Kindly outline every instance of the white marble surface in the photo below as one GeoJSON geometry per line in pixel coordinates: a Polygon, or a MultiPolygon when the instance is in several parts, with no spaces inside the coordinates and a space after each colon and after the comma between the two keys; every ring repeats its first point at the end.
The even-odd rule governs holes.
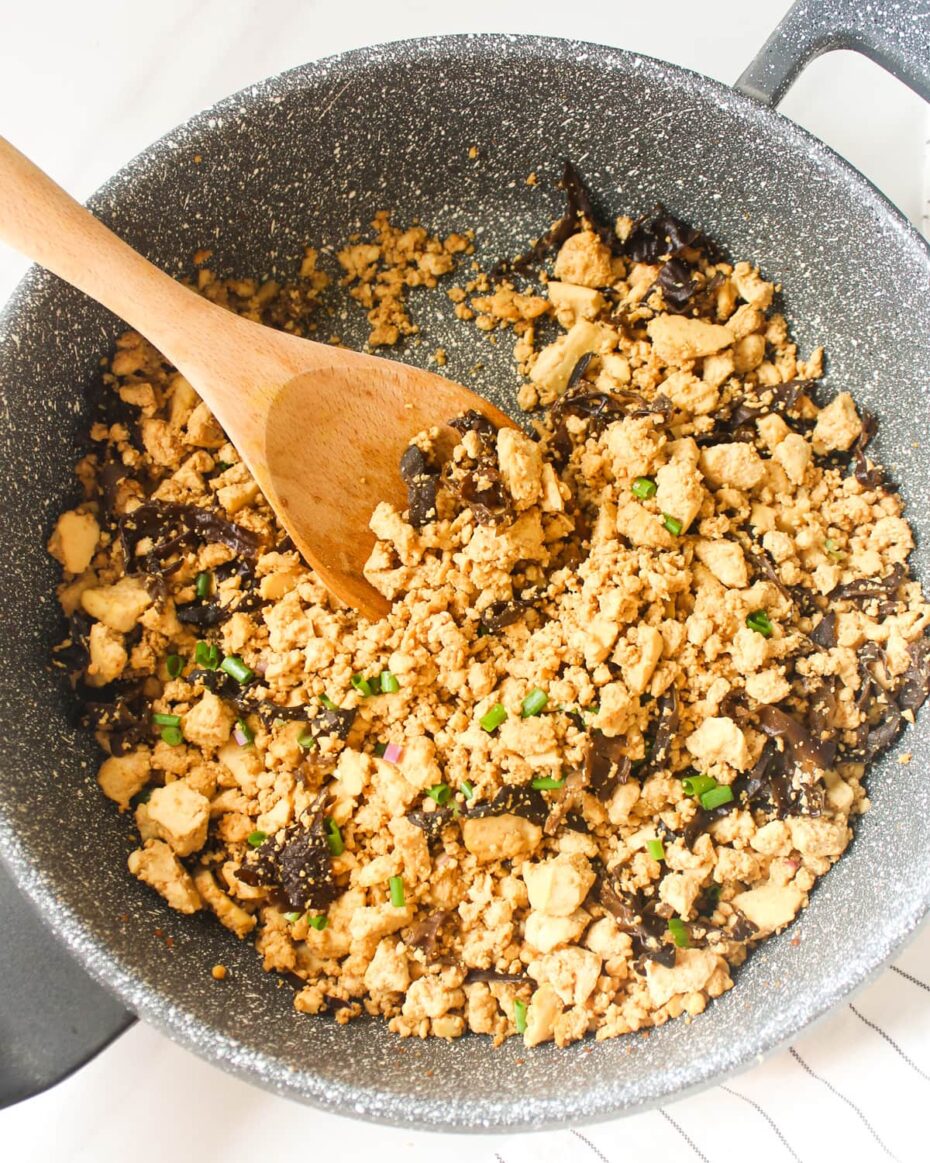
{"type": "MultiPolygon", "coordinates": [[[[593,0],[582,6],[561,0],[498,0],[492,5],[445,5],[427,0],[386,4],[362,0],[337,4],[315,0],[162,0],[158,4],[120,0],[35,0],[30,4],[0,0],[0,131],[83,198],[117,168],[172,126],[237,88],[308,59],[375,42],[425,34],[470,31],[524,32],[570,36],[639,50],[732,82],[788,6],[785,0],[665,0],[663,5],[593,0]]],[[[590,1129],[502,1139],[444,1138],[441,1148],[446,1159],[521,1160],[658,1158],[714,1161],[751,1151],[755,1163],[787,1159],[926,1160],[924,1119],[930,1071],[930,932],[926,929],[876,984],[784,1052],[724,1087],[631,1119],[590,1129]]],[[[432,1160],[439,1145],[435,1137],[370,1127],[290,1104],[225,1076],[140,1024],[74,1078],[46,1094],[0,1114],[1,1157],[22,1163],[223,1160],[228,1163],[328,1154],[343,1159],[432,1160]]],[[[918,225],[927,223],[927,111],[918,99],[867,61],[843,52],[814,63],[791,91],[782,110],[852,160],[918,225]]],[[[6,298],[25,269],[23,261],[0,249],[0,302],[6,298]]]]}

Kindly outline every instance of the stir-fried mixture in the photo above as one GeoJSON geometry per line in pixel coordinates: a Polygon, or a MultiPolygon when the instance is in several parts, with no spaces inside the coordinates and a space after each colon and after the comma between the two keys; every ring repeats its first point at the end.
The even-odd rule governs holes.
{"type": "MultiPolygon", "coordinates": [[[[93,448],[77,468],[85,499],[60,517],[49,547],[66,571],[59,593],[70,631],[59,652],[105,753],[98,783],[139,834],[128,869],[183,914],[207,910],[295,986],[299,1011],[383,1017],[400,1036],[521,1035],[526,1045],[612,1037],[704,1010],[757,942],[789,925],[850,840],[852,820],[869,807],[863,772],[921,706],[930,686],[929,607],[906,565],[913,541],[900,498],[866,452],[876,422],[846,392],[821,393],[822,352],[801,360],[767,282],[749,262],[729,263],[704,236],[662,211],[604,226],[569,166],[569,211],[526,255],[451,291],[459,315],[486,330],[513,328],[532,431],[497,430],[475,413],[414,437],[399,466],[410,496],[406,510],[378,505],[367,577],[394,605],[378,623],[337,605],[294,551],[233,448],[193,389],[137,334],[124,335],[110,363],[91,433],[93,448]]],[[[469,241],[394,230],[382,216],[374,242],[353,241],[339,256],[351,294],[369,311],[375,344],[413,331],[403,298],[406,286],[435,285],[469,241]]],[[[326,282],[311,251],[293,287],[199,277],[204,294],[252,317],[306,334],[326,282]]]]}

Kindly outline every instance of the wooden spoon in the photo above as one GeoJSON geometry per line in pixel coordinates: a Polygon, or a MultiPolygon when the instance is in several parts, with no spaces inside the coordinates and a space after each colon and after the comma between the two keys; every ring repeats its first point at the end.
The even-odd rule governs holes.
{"type": "Polygon", "coordinates": [[[300,552],[335,597],[373,619],[386,613],[390,604],[364,578],[362,571],[374,541],[367,522],[380,499],[405,508],[405,492],[398,473],[398,461],[413,434],[475,408],[500,427],[513,422],[480,396],[439,376],[409,366],[299,338],[235,316],[181,285],[134,251],[6,141],[0,137],[0,238],[107,307],[144,335],[185,376],[216,417],[300,552]]]}

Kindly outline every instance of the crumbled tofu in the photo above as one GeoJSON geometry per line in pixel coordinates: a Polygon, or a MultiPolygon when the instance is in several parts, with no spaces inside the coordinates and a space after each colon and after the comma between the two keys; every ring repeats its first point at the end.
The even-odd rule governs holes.
{"type": "Polygon", "coordinates": [[[127,664],[129,656],[124,645],[123,635],[111,629],[102,622],[96,622],[91,627],[88,640],[89,650],[89,663],[87,668],[88,682],[90,686],[103,686],[115,680],[121,675],[127,664]]]}
{"type": "Polygon", "coordinates": [[[769,884],[735,895],[732,903],[760,932],[765,933],[779,930],[792,921],[804,902],[804,894],[792,884],[782,885],[769,884]]]}
{"type": "Polygon", "coordinates": [[[710,356],[733,344],[734,336],[726,327],[682,315],[661,314],[655,317],[647,326],[647,331],[657,355],[669,366],[683,367],[702,357],[710,356]]]}
{"type": "Polygon", "coordinates": [[[69,510],[60,515],[48,544],[48,552],[58,560],[67,572],[76,575],[83,573],[90,566],[100,535],[100,529],[93,514],[76,510],[69,510]]]}
{"type": "Polygon", "coordinates": [[[219,888],[212,873],[207,868],[199,868],[193,878],[194,884],[203,902],[214,914],[223,926],[231,931],[240,939],[244,939],[256,926],[256,918],[240,906],[219,888]]]}
{"type": "Polygon", "coordinates": [[[555,262],[554,272],[557,280],[590,288],[607,287],[613,280],[612,256],[609,249],[596,234],[590,231],[582,231],[568,238],[560,249],[555,262]]]}
{"type": "Polygon", "coordinates": [[[731,588],[745,588],[748,584],[749,578],[747,565],[742,548],[737,542],[705,539],[699,539],[695,544],[695,552],[697,557],[714,575],[724,585],[731,588]]]}
{"type": "Polygon", "coordinates": [[[132,852],[127,863],[131,873],[157,891],[174,910],[190,914],[201,909],[202,901],[190,875],[167,844],[159,839],[146,840],[143,847],[132,852]]]}
{"type": "Polygon", "coordinates": [[[687,532],[698,513],[706,495],[699,475],[692,464],[682,461],[675,461],[661,467],[656,474],[657,491],[656,502],[661,512],[669,515],[681,522],[683,532],[687,532]]]}
{"type": "Polygon", "coordinates": [[[674,996],[704,990],[718,971],[725,968],[725,961],[710,949],[677,949],[675,965],[669,968],[656,962],[647,962],[646,975],[649,993],[654,1006],[664,1005],[674,996]]]}
{"type": "Polygon", "coordinates": [[[128,633],[134,628],[143,612],[151,606],[153,599],[143,584],[134,577],[126,576],[111,586],[95,587],[84,590],[81,596],[81,604],[86,612],[113,630],[122,633],[128,633]]]}
{"type": "Polygon", "coordinates": [[[522,873],[528,891],[530,903],[533,908],[552,916],[568,916],[579,908],[595,879],[595,875],[585,857],[580,855],[559,856],[545,862],[524,865],[522,873]]]}
{"type": "Polygon", "coordinates": [[[848,392],[840,392],[828,405],[819,412],[812,436],[813,450],[821,455],[835,451],[847,451],[862,433],[862,424],[851,396],[848,392]]]}
{"type": "Polygon", "coordinates": [[[564,392],[576,364],[582,356],[597,349],[600,339],[600,333],[594,323],[581,319],[574,324],[569,331],[549,345],[540,353],[530,373],[530,379],[543,393],[542,402],[551,402],[564,392]]]}
{"type": "Polygon", "coordinates": [[[501,472],[508,489],[519,509],[527,506],[538,500],[541,491],[542,459],[539,446],[518,430],[510,428],[500,428],[497,437],[497,448],[501,472]]]}
{"type": "Polygon", "coordinates": [[[751,445],[741,442],[716,444],[702,450],[699,469],[707,481],[714,486],[730,486],[744,491],[753,489],[762,482],[765,476],[765,464],[751,445]]]}
{"type": "Polygon", "coordinates": [[[166,841],[177,855],[186,856],[202,848],[206,841],[210,814],[209,799],[193,790],[184,781],[178,780],[153,790],[146,806],[148,819],[153,835],[166,841]]]}
{"type": "Polygon", "coordinates": [[[686,740],[686,745],[689,751],[703,767],[713,764],[726,764],[740,771],[746,770],[751,764],[749,749],[744,733],[731,718],[714,716],[706,719],[697,730],[691,733],[686,740]]]}
{"type": "Polygon", "coordinates": [[[463,843],[468,851],[481,863],[504,859],[513,860],[528,856],[537,848],[542,836],[542,828],[523,818],[506,813],[502,815],[464,820],[462,827],[463,843]]]}
{"type": "Polygon", "coordinates": [[[151,754],[148,748],[140,747],[123,755],[111,756],[102,763],[97,776],[99,785],[106,796],[118,804],[122,810],[126,810],[132,798],[141,792],[151,777],[151,754]]]}
{"type": "Polygon", "coordinates": [[[228,742],[236,717],[230,705],[208,690],[203,693],[199,701],[183,719],[182,728],[184,738],[189,742],[207,750],[218,749],[228,742]]]}

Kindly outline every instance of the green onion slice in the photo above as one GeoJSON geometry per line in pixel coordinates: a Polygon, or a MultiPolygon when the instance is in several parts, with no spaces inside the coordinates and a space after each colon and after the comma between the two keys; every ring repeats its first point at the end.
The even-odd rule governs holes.
{"type": "Polygon", "coordinates": [[[379,680],[380,684],[380,689],[382,693],[397,693],[400,689],[400,684],[397,678],[389,671],[383,671],[380,676],[379,680]]]}
{"type": "Polygon", "coordinates": [[[195,660],[198,666],[210,670],[216,670],[220,664],[220,653],[218,648],[215,644],[204,641],[197,641],[195,648],[195,660]]]}
{"type": "Polygon", "coordinates": [[[653,839],[646,842],[646,846],[648,853],[654,860],[659,861],[664,860],[666,855],[663,842],[659,839],[653,839]]]}
{"type": "Polygon", "coordinates": [[[241,685],[245,685],[253,680],[255,676],[253,671],[247,666],[239,656],[235,655],[229,655],[223,659],[220,668],[234,679],[241,685]]]}
{"type": "Polygon", "coordinates": [[[356,674],[351,676],[350,682],[352,687],[365,697],[369,697],[373,695],[373,691],[369,680],[360,674],[356,674]]]}
{"type": "Polygon", "coordinates": [[[734,801],[734,794],[732,788],[726,785],[720,785],[706,791],[698,797],[703,809],[710,810],[730,802],[734,801]]]}
{"type": "Polygon", "coordinates": [[[335,857],[341,856],[345,849],[344,841],[339,827],[335,821],[331,818],[327,818],[325,822],[326,834],[327,843],[332,856],[335,857]]]}
{"type": "Polygon", "coordinates": [[[508,715],[507,711],[501,703],[496,703],[480,718],[479,722],[482,729],[489,733],[494,731],[507,719],[508,715]]]}
{"type": "Polygon", "coordinates": [[[308,923],[315,931],[322,931],[327,927],[328,921],[328,917],[325,915],[315,915],[313,916],[308,916],[308,923]]]}
{"type": "Polygon", "coordinates": [[[177,746],[181,744],[183,740],[182,732],[178,726],[166,726],[161,728],[160,735],[161,739],[167,744],[171,746],[177,746]]]}
{"type": "Polygon", "coordinates": [[[687,795],[698,797],[717,786],[717,782],[713,777],[706,775],[696,775],[683,778],[681,782],[683,789],[687,795]]]}
{"type": "Polygon", "coordinates": [[[184,664],[183,658],[177,654],[171,654],[166,657],[165,663],[167,672],[170,678],[174,679],[180,676],[183,670],[184,664]]]}
{"type": "Polygon", "coordinates": [[[773,632],[773,625],[767,614],[764,610],[757,610],[747,616],[746,621],[747,627],[767,638],[771,637],[773,632]]]}
{"type": "Polygon", "coordinates": [[[246,746],[254,742],[254,733],[244,718],[239,718],[236,722],[236,728],[233,735],[240,746],[246,746]]]}
{"type": "Polygon", "coordinates": [[[300,912],[289,912],[284,914],[283,915],[285,920],[292,924],[298,921],[302,915],[300,912]]]}
{"type": "Polygon", "coordinates": [[[514,999],[514,1019],[516,1031],[519,1035],[525,1033],[527,1026],[527,1004],[519,999],[514,999]]]}
{"type": "Polygon", "coordinates": [[[533,688],[525,697],[522,701],[521,708],[521,717],[525,718],[535,716],[541,713],[545,708],[548,702],[548,694],[539,688],[533,688]]]}
{"type": "Polygon", "coordinates": [[[679,536],[682,531],[683,525],[680,520],[668,514],[663,514],[663,525],[668,532],[675,536],[679,536]]]}
{"type": "Polygon", "coordinates": [[[180,716],[173,714],[153,713],[152,718],[153,724],[166,727],[178,727],[182,724],[180,716]]]}
{"type": "Polygon", "coordinates": [[[297,737],[297,743],[303,750],[313,750],[317,748],[318,744],[310,728],[306,727],[297,737]]]}
{"type": "Polygon", "coordinates": [[[631,490],[636,497],[640,499],[648,499],[655,495],[657,491],[657,485],[655,481],[648,477],[637,477],[632,483],[631,490]]]}
{"type": "Polygon", "coordinates": [[[247,838],[247,842],[251,847],[256,848],[260,847],[265,841],[267,838],[267,834],[261,830],[254,830],[247,838]]]}
{"type": "Polygon", "coordinates": [[[392,876],[389,880],[390,901],[394,907],[401,908],[405,906],[405,888],[402,876],[392,876]]]}
{"type": "Polygon", "coordinates": [[[333,711],[340,709],[334,701],[326,694],[322,694],[320,697],[320,701],[324,708],[333,711]]]}
{"type": "Polygon", "coordinates": [[[688,948],[690,943],[686,926],[683,920],[677,917],[673,917],[668,920],[667,928],[676,946],[682,948],[688,948]]]}
{"type": "Polygon", "coordinates": [[[475,794],[474,786],[469,780],[463,780],[460,786],[460,791],[466,800],[471,800],[475,794]]]}
{"type": "Polygon", "coordinates": [[[195,581],[195,591],[197,598],[204,599],[210,596],[212,589],[212,576],[208,571],[203,571],[198,574],[195,581]]]}
{"type": "Polygon", "coordinates": [[[531,787],[536,790],[554,790],[562,788],[565,782],[564,778],[559,779],[551,777],[536,777],[531,782],[531,787]]]}
{"type": "Polygon", "coordinates": [[[442,806],[448,803],[452,795],[452,788],[443,782],[427,789],[425,794],[432,799],[439,805],[442,806]]]}

